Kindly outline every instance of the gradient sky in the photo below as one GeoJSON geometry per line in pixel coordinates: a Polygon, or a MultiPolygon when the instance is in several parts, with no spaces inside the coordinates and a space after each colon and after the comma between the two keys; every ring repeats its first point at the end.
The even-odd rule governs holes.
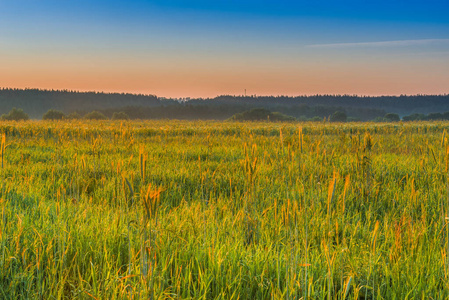
{"type": "Polygon", "coordinates": [[[304,1],[266,0],[253,1],[237,0],[194,1],[164,0],[147,1],[139,0],[118,1],[74,0],[0,0],[0,87],[60,89],[153,94],[164,97],[212,97],[223,94],[240,95],[244,93],[262,95],[347,94],[371,95],[402,94],[449,94],[449,1],[379,0],[304,1]]]}

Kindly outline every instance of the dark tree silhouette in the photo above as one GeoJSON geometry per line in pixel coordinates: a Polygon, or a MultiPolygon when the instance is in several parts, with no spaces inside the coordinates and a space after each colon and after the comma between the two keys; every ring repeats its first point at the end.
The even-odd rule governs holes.
{"type": "Polygon", "coordinates": [[[7,114],[3,114],[1,117],[2,120],[11,120],[15,121],[28,120],[29,118],[28,114],[27,114],[21,109],[14,108],[7,114]]]}
{"type": "Polygon", "coordinates": [[[63,112],[51,109],[45,113],[42,118],[44,120],[61,120],[65,118],[65,114],[63,112]]]}
{"type": "Polygon", "coordinates": [[[272,112],[266,109],[262,108],[256,108],[251,110],[236,114],[230,118],[230,120],[243,121],[292,121],[296,120],[296,119],[290,116],[288,116],[278,112],[272,112]]]}
{"type": "Polygon", "coordinates": [[[384,119],[389,122],[399,122],[400,120],[400,118],[398,114],[393,113],[389,113],[384,116],[384,119]]]}
{"type": "Polygon", "coordinates": [[[341,111],[337,111],[330,116],[330,121],[333,122],[346,122],[347,120],[347,116],[345,112],[341,111]]]}
{"type": "MultiPolygon", "coordinates": [[[[428,114],[449,111],[449,95],[436,95],[392,96],[372,97],[348,95],[337,95],[287,96],[253,96],[249,97],[225,95],[213,98],[204,99],[200,98],[187,100],[159,98],[154,95],[90,92],[81,92],[62,90],[14,89],[0,89],[0,114],[6,114],[14,107],[20,107],[29,112],[31,118],[39,119],[50,109],[57,110],[67,114],[77,112],[82,115],[95,110],[101,112],[110,119],[114,112],[124,112],[132,119],[208,119],[225,120],[236,114],[256,108],[261,108],[282,113],[303,120],[309,120],[315,117],[322,118],[331,116],[337,111],[343,111],[352,120],[357,119],[364,121],[382,118],[389,112],[403,116],[414,114],[428,114]]],[[[436,116],[430,116],[431,120],[436,116]]]]}
{"type": "Polygon", "coordinates": [[[84,119],[91,120],[104,120],[108,119],[103,113],[96,111],[92,111],[84,116],[84,119]]]}

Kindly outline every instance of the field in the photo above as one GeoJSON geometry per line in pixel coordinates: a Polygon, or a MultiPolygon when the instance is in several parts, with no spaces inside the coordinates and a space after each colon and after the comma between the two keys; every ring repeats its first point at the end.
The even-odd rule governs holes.
{"type": "Polygon", "coordinates": [[[374,124],[186,122],[174,121],[128,122],[36,122],[2,122],[0,213],[0,298],[9,299],[351,299],[401,299],[422,298],[445,299],[449,297],[448,240],[448,123],[374,124]]]}

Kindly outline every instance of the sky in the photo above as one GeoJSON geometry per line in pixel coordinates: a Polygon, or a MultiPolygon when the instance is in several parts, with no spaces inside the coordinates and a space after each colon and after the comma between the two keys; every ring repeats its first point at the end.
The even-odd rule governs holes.
{"type": "Polygon", "coordinates": [[[449,1],[384,0],[372,1],[363,0],[271,1],[226,0],[204,1],[157,0],[153,1],[135,0],[119,1],[85,0],[0,0],[0,87],[55,89],[153,94],[162,97],[214,97],[219,95],[258,95],[356,94],[360,95],[449,94],[449,1]]]}

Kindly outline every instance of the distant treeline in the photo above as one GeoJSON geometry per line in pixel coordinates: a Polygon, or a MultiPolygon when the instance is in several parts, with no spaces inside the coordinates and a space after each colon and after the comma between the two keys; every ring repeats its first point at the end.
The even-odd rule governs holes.
{"type": "Polygon", "coordinates": [[[404,121],[425,121],[444,120],[449,120],[449,111],[442,113],[431,113],[426,115],[424,114],[414,114],[406,116],[405,116],[401,119],[404,121]]]}
{"type": "Polygon", "coordinates": [[[41,119],[44,113],[51,109],[62,111],[68,114],[75,111],[88,111],[111,108],[118,108],[131,105],[134,106],[156,106],[160,105],[160,101],[155,95],[108,93],[86,92],[82,92],[63,90],[18,89],[11,89],[5,88],[0,90],[0,114],[8,113],[13,107],[22,108],[32,119],[41,119]]]}
{"type": "MultiPolygon", "coordinates": [[[[254,108],[234,115],[227,120],[240,121],[314,121],[347,122],[360,121],[360,120],[352,117],[348,117],[344,111],[336,111],[327,118],[322,119],[317,116],[310,118],[302,117],[298,119],[288,115],[277,112],[273,112],[267,109],[261,108],[254,108]]],[[[131,119],[127,113],[123,111],[113,112],[110,118],[100,111],[92,111],[82,115],[77,112],[66,114],[61,111],[51,109],[42,116],[42,120],[72,120],[76,119],[95,120],[127,120],[131,119]]],[[[449,111],[442,113],[431,113],[426,115],[422,114],[413,114],[402,118],[402,121],[424,121],[449,120],[449,111]]],[[[0,120],[19,121],[25,121],[29,119],[29,116],[21,109],[14,108],[7,114],[0,115],[0,120]]],[[[373,120],[375,122],[399,122],[401,119],[399,115],[394,113],[388,113],[383,117],[378,117],[373,120]]],[[[144,118],[136,118],[139,119],[146,119],[144,118]]]]}
{"type": "Polygon", "coordinates": [[[41,119],[44,114],[51,109],[60,111],[67,115],[75,112],[81,115],[96,110],[111,119],[114,113],[124,112],[132,119],[210,119],[225,120],[236,114],[256,108],[262,108],[294,117],[300,120],[329,117],[338,111],[343,112],[352,120],[368,121],[382,118],[389,113],[395,113],[402,117],[416,114],[424,117],[428,114],[449,111],[449,95],[428,95],[365,97],[349,95],[322,95],[290,97],[286,96],[234,96],[228,95],[205,99],[192,99],[186,100],[159,98],[154,95],[118,93],[83,92],[63,90],[15,89],[4,88],[0,90],[0,114],[7,114],[13,107],[22,108],[32,119],[41,119]]]}
{"type": "MultiPolygon", "coordinates": [[[[314,118],[322,119],[330,116],[337,111],[343,111],[349,116],[355,119],[365,121],[385,116],[385,111],[376,109],[364,108],[346,108],[331,106],[310,106],[306,105],[292,106],[279,106],[265,107],[261,105],[256,106],[233,104],[223,105],[209,105],[206,103],[194,105],[189,103],[183,104],[178,103],[170,105],[153,107],[126,107],[118,109],[113,108],[109,109],[99,110],[108,117],[112,117],[115,112],[122,111],[126,113],[131,119],[171,119],[190,120],[195,119],[218,120],[225,120],[230,118],[236,114],[245,112],[255,108],[264,108],[273,112],[277,112],[302,120],[314,118]]],[[[86,111],[79,111],[80,115],[86,113],[86,111]]]]}

